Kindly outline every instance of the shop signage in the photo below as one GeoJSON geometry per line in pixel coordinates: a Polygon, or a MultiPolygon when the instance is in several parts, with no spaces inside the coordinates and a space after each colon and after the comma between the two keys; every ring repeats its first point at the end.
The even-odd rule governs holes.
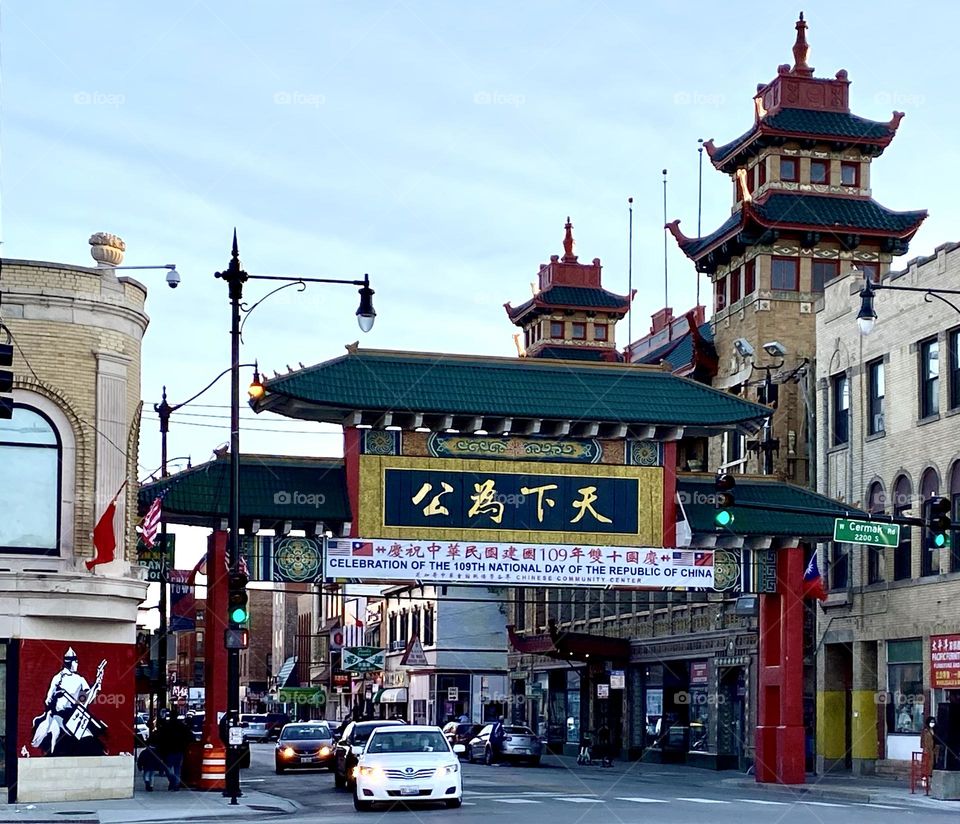
{"type": "Polygon", "coordinates": [[[900,525],[851,519],[837,518],[834,523],[834,541],[838,542],[853,543],[885,547],[895,547],[899,545],[900,539],[900,525]]]}
{"type": "Polygon", "coordinates": [[[409,642],[402,658],[399,666],[419,667],[428,665],[428,661],[425,655],[422,644],[418,636],[413,636],[409,642]]]}
{"type": "Polygon", "coordinates": [[[609,678],[610,682],[609,685],[610,689],[619,690],[625,689],[625,672],[622,670],[611,670],[609,678]]]}
{"type": "Polygon", "coordinates": [[[597,684],[597,698],[609,698],[610,688],[609,684],[597,684]]]}
{"type": "Polygon", "coordinates": [[[447,700],[451,702],[455,702],[459,700],[459,691],[458,687],[447,687],[447,700]]]}
{"type": "Polygon", "coordinates": [[[172,532],[165,535],[159,533],[156,537],[156,542],[153,547],[147,547],[143,540],[138,540],[137,550],[139,563],[146,568],[146,581],[151,582],[162,582],[166,572],[174,567],[175,536],[172,532]]]}
{"type": "Polygon", "coordinates": [[[433,540],[411,541],[355,539],[351,540],[328,540],[325,561],[325,577],[386,581],[473,582],[486,584],[592,586],[632,586],[680,589],[712,588],[714,579],[714,551],[652,547],[594,546],[493,543],[477,544],[433,540]]]}
{"type": "Polygon", "coordinates": [[[385,670],[385,650],[374,647],[361,646],[359,647],[347,647],[342,650],[342,666],[345,671],[357,673],[365,673],[385,670]]]}
{"type": "Polygon", "coordinates": [[[663,692],[662,688],[652,688],[646,690],[646,715],[650,716],[659,717],[663,715],[663,692]]]}
{"type": "Polygon", "coordinates": [[[951,689],[960,688],[960,634],[930,636],[931,677],[931,689],[946,688],[951,689]]]}
{"type": "Polygon", "coordinates": [[[332,674],[332,686],[335,688],[348,688],[350,685],[351,678],[348,672],[341,670],[334,670],[332,674]]]}
{"type": "Polygon", "coordinates": [[[242,536],[240,550],[250,572],[251,580],[279,583],[315,583],[321,579],[323,539],[301,536],[258,536],[242,536]]]}
{"type": "Polygon", "coordinates": [[[706,661],[694,661],[690,663],[690,685],[706,685],[709,683],[708,672],[708,665],[706,661]]]}

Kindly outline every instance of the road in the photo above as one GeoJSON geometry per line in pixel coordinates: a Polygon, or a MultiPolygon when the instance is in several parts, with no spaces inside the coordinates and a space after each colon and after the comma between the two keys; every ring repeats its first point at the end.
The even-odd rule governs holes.
{"type": "Polygon", "coordinates": [[[244,786],[294,800],[302,806],[301,811],[283,819],[291,824],[378,821],[386,814],[390,821],[444,824],[510,824],[521,819],[525,824],[575,824],[600,820],[625,824],[653,819],[659,824],[736,824],[794,822],[817,824],[897,824],[905,816],[924,824],[957,823],[959,806],[946,802],[943,809],[916,809],[894,803],[872,804],[835,800],[796,800],[779,792],[730,786],[722,781],[728,774],[691,769],[679,772],[651,764],[634,765],[627,772],[593,767],[566,768],[547,759],[541,767],[463,765],[464,805],[459,811],[436,806],[378,808],[372,813],[355,813],[350,793],[334,789],[332,773],[325,770],[274,774],[272,745],[252,745],[252,768],[244,772],[244,786]]]}

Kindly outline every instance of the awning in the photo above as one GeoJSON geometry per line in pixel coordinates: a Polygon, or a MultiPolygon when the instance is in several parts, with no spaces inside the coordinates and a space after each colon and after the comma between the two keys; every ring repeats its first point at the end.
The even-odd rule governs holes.
{"type": "Polygon", "coordinates": [[[515,632],[513,625],[507,625],[509,642],[515,651],[527,654],[537,654],[561,660],[571,660],[586,662],[590,657],[606,659],[624,660],[629,658],[630,642],[625,639],[606,636],[560,631],[555,622],[551,619],[548,633],[531,636],[524,636],[515,632]]]}
{"type": "Polygon", "coordinates": [[[288,681],[293,673],[296,666],[297,660],[296,656],[286,659],[279,671],[277,677],[277,689],[281,689],[285,687],[288,681]]]}
{"type": "Polygon", "coordinates": [[[375,702],[397,704],[406,703],[408,699],[407,687],[395,687],[393,688],[386,688],[382,689],[375,700],[375,702]]]}

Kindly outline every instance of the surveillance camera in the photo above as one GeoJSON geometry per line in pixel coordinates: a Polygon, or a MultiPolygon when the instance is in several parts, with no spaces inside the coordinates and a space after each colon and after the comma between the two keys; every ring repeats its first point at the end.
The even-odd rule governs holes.
{"type": "Polygon", "coordinates": [[[177,288],[181,281],[180,275],[174,267],[168,271],[166,278],[167,285],[173,289],[177,288]]]}
{"type": "Polygon", "coordinates": [[[741,357],[748,358],[754,355],[755,351],[750,343],[745,338],[737,338],[734,342],[734,346],[737,352],[741,357]]]}
{"type": "Polygon", "coordinates": [[[771,341],[763,345],[764,350],[772,357],[784,357],[787,351],[785,347],[778,341],[771,341]]]}

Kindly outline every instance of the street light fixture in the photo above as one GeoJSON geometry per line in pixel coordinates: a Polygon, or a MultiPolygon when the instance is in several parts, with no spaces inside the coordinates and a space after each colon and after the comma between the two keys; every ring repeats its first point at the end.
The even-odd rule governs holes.
{"type": "MultiPolygon", "coordinates": [[[[368,332],[372,328],[376,315],[373,305],[374,290],[370,287],[369,276],[365,274],[362,280],[316,278],[262,275],[251,275],[244,271],[240,262],[236,230],[234,230],[231,257],[227,270],[215,273],[215,277],[227,283],[231,309],[231,414],[229,527],[228,560],[230,574],[240,574],[239,553],[240,421],[239,417],[240,389],[239,385],[241,309],[248,315],[266,298],[260,300],[248,309],[242,305],[243,287],[247,280],[281,281],[286,284],[275,291],[297,284],[315,283],[351,285],[359,286],[360,303],[356,315],[361,331],[368,332]]],[[[239,649],[232,646],[228,650],[227,678],[228,682],[227,727],[236,726],[239,721],[239,649]]],[[[240,793],[238,765],[238,747],[222,742],[228,746],[225,795],[231,796],[231,805],[236,805],[240,793]]],[[[255,381],[250,390],[258,385],[259,374],[255,374],[255,381]]]]}
{"type": "MultiPolygon", "coordinates": [[[[878,318],[874,305],[874,299],[878,290],[883,290],[917,292],[924,294],[924,300],[928,302],[935,298],[946,304],[960,314],[960,308],[943,295],[960,295],[960,290],[946,289],[938,289],[923,287],[898,286],[870,281],[869,274],[865,273],[863,287],[860,292],[861,303],[857,318],[858,329],[862,335],[869,335],[875,328],[878,318]]],[[[859,273],[857,268],[853,267],[852,271],[859,273]]]]}

